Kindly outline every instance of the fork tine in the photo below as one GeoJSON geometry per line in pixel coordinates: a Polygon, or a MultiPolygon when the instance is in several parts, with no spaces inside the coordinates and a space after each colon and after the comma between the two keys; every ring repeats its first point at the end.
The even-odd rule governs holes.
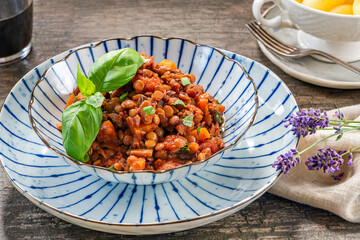
{"type": "Polygon", "coordinates": [[[292,51],[275,44],[258,31],[259,30],[250,23],[251,24],[246,24],[246,26],[250,32],[254,35],[256,39],[263,43],[265,46],[271,50],[280,54],[291,54],[292,51]]]}
{"type": "Polygon", "coordinates": [[[274,52],[287,57],[301,57],[308,56],[314,54],[320,55],[358,74],[360,74],[360,69],[357,68],[331,55],[321,51],[309,49],[300,49],[286,44],[276,39],[269,34],[255,21],[250,21],[246,26],[250,32],[254,35],[257,40],[263,43],[266,47],[274,52]],[[297,50],[301,51],[296,53],[297,50]]]}
{"type": "Polygon", "coordinates": [[[268,46],[269,47],[271,46],[271,47],[275,48],[279,51],[283,53],[289,54],[293,52],[294,50],[283,45],[272,38],[269,38],[266,34],[265,36],[264,32],[259,29],[258,25],[257,25],[252,22],[248,24],[249,25],[254,33],[258,35],[259,38],[261,38],[262,42],[268,46]],[[271,45],[269,46],[267,45],[271,45]]]}
{"type": "Polygon", "coordinates": [[[254,26],[256,26],[259,31],[265,35],[271,40],[275,43],[279,44],[289,49],[294,51],[298,49],[297,48],[293,46],[289,45],[286,43],[280,40],[275,38],[274,36],[270,34],[259,24],[257,23],[259,22],[253,21],[252,22],[254,26]]]}

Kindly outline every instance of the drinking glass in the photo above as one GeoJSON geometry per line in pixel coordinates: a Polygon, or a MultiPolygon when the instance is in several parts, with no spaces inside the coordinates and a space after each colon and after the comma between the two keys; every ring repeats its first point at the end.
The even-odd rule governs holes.
{"type": "Polygon", "coordinates": [[[33,24],[33,0],[0,0],[0,64],[10,63],[19,59],[25,58],[29,53],[31,49],[32,26],[33,24]]]}

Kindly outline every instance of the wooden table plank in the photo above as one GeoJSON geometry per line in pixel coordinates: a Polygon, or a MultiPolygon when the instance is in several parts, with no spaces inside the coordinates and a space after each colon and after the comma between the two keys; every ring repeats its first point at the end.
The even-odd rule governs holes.
{"type": "MultiPolygon", "coordinates": [[[[287,75],[269,61],[260,51],[255,41],[245,28],[245,23],[252,19],[251,8],[252,1],[246,0],[200,0],[196,1],[156,0],[150,1],[132,0],[90,0],[86,1],[76,0],[34,0],[34,19],[33,50],[26,60],[0,68],[0,104],[4,101],[9,91],[24,74],[45,60],[61,52],[82,44],[112,37],[128,37],[144,34],[151,34],[167,37],[176,36],[236,52],[251,58],[270,68],[284,81],[293,93],[300,107],[308,107],[330,109],[360,103],[360,90],[338,90],[319,87],[302,82],[287,75]]],[[[0,239],[136,239],[256,239],[260,238],[269,239],[360,239],[360,229],[358,224],[350,223],[328,212],[286,200],[267,193],[244,209],[231,216],[217,222],[195,229],[177,233],[148,237],[120,236],[98,232],[73,225],[54,217],[38,208],[18,193],[1,171],[0,174],[3,180],[0,185],[0,239]]]]}

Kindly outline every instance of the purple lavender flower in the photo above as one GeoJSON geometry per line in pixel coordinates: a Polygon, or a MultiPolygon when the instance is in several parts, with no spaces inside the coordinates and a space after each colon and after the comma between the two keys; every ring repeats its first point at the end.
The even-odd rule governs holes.
{"type": "Polygon", "coordinates": [[[320,149],[318,154],[314,156],[309,158],[307,162],[305,163],[309,170],[318,170],[323,169],[324,173],[328,170],[329,175],[330,174],[339,171],[341,166],[343,165],[344,161],[341,155],[342,153],[343,155],[344,151],[337,152],[336,150],[329,148],[325,150],[324,149],[320,149]]]}
{"type": "Polygon", "coordinates": [[[322,114],[320,110],[308,109],[304,109],[300,112],[299,110],[296,114],[290,116],[289,118],[283,121],[288,123],[284,125],[287,127],[292,126],[291,131],[293,131],[295,136],[296,134],[299,138],[301,136],[305,137],[309,134],[314,134],[316,131],[316,129],[322,128],[322,129],[329,126],[329,118],[327,117],[327,113],[324,111],[322,114]]]}
{"type": "MultiPolygon", "coordinates": [[[[348,159],[347,166],[355,165],[354,164],[353,160],[352,162],[353,157],[353,153],[352,155],[351,151],[348,155],[348,159]]],[[[342,155],[347,152],[349,151],[338,151],[339,154],[342,155]]]]}
{"type": "Polygon", "coordinates": [[[344,118],[345,118],[343,113],[339,110],[338,111],[337,110],[333,116],[339,119],[340,120],[344,120],[344,118]]]}
{"type": "Polygon", "coordinates": [[[338,112],[337,110],[333,116],[339,119],[338,122],[338,126],[334,126],[333,129],[337,131],[334,132],[339,134],[336,139],[337,140],[341,139],[344,133],[344,131],[342,129],[342,120],[346,119],[345,118],[343,113],[338,110],[338,112]]]}
{"type": "Polygon", "coordinates": [[[340,140],[342,137],[344,133],[343,129],[342,131],[342,126],[341,125],[337,126],[333,127],[333,129],[337,131],[334,132],[340,134],[337,136],[336,141],[340,140]]]}
{"type": "Polygon", "coordinates": [[[332,175],[330,176],[334,178],[333,179],[338,181],[341,180],[341,179],[344,174],[343,172],[337,175],[332,175]]]}
{"type": "Polygon", "coordinates": [[[354,165],[354,162],[352,161],[353,157],[353,155],[351,152],[348,156],[348,161],[347,166],[354,165]]]}
{"type": "Polygon", "coordinates": [[[288,151],[288,152],[277,157],[277,161],[274,162],[272,166],[274,169],[276,166],[276,171],[277,171],[281,169],[284,173],[284,174],[288,173],[291,168],[295,167],[297,163],[300,163],[300,157],[296,154],[298,154],[298,151],[296,149],[292,149],[288,151]]]}

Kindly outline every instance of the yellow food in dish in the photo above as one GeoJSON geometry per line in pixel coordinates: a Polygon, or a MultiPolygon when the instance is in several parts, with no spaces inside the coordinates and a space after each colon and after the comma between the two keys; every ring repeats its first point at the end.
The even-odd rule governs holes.
{"type": "Polygon", "coordinates": [[[302,3],[303,5],[316,9],[324,11],[328,11],[340,4],[342,4],[346,1],[344,0],[303,0],[302,3]]]}
{"type": "Polygon", "coordinates": [[[353,11],[354,15],[360,15],[360,0],[355,0],[353,4],[353,11]]]}
{"type": "Polygon", "coordinates": [[[315,9],[332,13],[350,15],[360,15],[360,0],[294,0],[304,5],[315,9]]]}
{"type": "Polygon", "coordinates": [[[341,5],[337,6],[329,11],[332,13],[343,14],[353,15],[353,5],[349,4],[343,4],[345,5],[341,5]]]}

